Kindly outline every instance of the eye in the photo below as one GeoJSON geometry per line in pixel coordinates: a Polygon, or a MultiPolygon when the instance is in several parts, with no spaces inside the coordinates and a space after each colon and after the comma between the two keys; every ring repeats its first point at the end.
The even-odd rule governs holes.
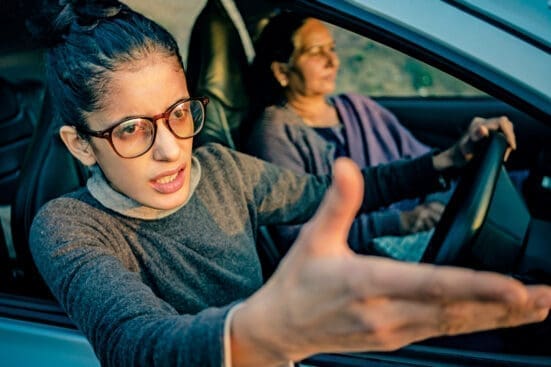
{"type": "Polygon", "coordinates": [[[133,119],[122,123],[116,128],[113,131],[113,137],[117,138],[122,140],[127,139],[143,134],[149,134],[152,130],[150,122],[144,119],[133,119]]]}
{"type": "Polygon", "coordinates": [[[184,120],[188,117],[189,113],[189,101],[180,104],[175,107],[172,111],[170,115],[170,120],[184,120]]]}
{"type": "Polygon", "coordinates": [[[320,46],[316,46],[309,48],[306,52],[308,55],[313,56],[318,56],[322,54],[323,52],[323,48],[320,46]]]}

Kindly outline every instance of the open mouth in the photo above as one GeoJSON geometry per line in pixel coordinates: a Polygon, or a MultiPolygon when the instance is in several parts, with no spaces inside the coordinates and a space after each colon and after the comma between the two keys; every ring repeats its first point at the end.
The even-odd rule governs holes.
{"type": "Polygon", "coordinates": [[[184,184],[185,172],[185,167],[182,167],[177,171],[171,174],[159,177],[151,181],[153,188],[158,192],[164,194],[170,194],[175,192],[181,189],[184,184]]]}

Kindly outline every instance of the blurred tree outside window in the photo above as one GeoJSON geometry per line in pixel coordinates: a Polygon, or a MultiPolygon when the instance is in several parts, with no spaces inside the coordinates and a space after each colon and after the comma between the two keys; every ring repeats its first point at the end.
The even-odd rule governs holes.
{"type": "Polygon", "coordinates": [[[337,50],[341,63],[337,84],[337,92],[355,92],[365,95],[376,97],[469,97],[486,96],[486,94],[471,86],[437,69],[395,50],[369,39],[335,26],[329,25],[333,33],[337,46],[337,50]]]}
{"type": "MultiPolygon", "coordinates": [[[[376,97],[461,97],[486,96],[484,93],[470,86],[439,70],[383,45],[344,29],[328,24],[333,32],[337,45],[337,51],[341,61],[341,65],[337,83],[337,92],[355,92],[365,95],[376,97]]],[[[184,62],[187,58],[187,48],[192,25],[195,19],[205,4],[206,0],[183,1],[179,0],[164,0],[160,3],[147,0],[122,0],[127,4],[137,10],[151,17],[165,27],[173,34],[178,42],[184,62]]]]}

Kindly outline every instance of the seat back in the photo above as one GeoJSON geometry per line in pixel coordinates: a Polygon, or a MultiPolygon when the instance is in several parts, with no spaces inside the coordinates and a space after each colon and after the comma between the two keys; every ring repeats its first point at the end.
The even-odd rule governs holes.
{"type": "MultiPolygon", "coordinates": [[[[239,149],[242,143],[241,138],[246,135],[245,125],[250,112],[250,104],[249,63],[254,56],[254,50],[243,20],[231,0],[208,0],[193,26],[190,38],[187,66],[187,77],[191,95],[204,95],[209,97],[205,125],[201,133],[195,139],[195,145],[201,145],[210,142],[216,142],[234,149],[239,149]]],[[[258,229],[257,248],[265,280],[273,273],[280,259],[280,254],[266,228],[262,226],[258,229]]]]}
{"type": "Polygon", "coordinates": [[[34,265],[28,245],[29,233],[33,218],[42,205],[51,199],[62,195],[84,185],[88,176],[87,170],[68,151],[61,140],[58,133],[59,126],[55,123],[48,94],[46,96],[42,108],[41,117],[33,135],[27,154],[22,166],[18,187],[12,204],[11,225],[13,239],[16,256],[16,266],[14,273],[17,281],[25,283],[24,288],[34,294],[46,289],[34,265]]]}
{"type": "Polygon", "coordinates": [[[27,80],[12,82],[0,77],[0,207],[0,285],[3,291],[7,285],[11,285],[10,280],[13,274],[14,251],[10,227],[10,207],[16,191],[24,158],[31,141],[31,137],[37,124],[44,95],[44,88],[42,82],[35,80],[27,80]]]}
{"type": "Polygon", "coordinates": [[[250,55],[247,55],[243,37],[248,37],[246,30],[240,33],[235,22],[240,21],[244,26],[238,12],[227,12],[231,5],[235,6],[231,1],[219,0],[208,0],[195,22],[190,37],[187,64],[187,75],[190,92],[194,95],[203,95],[209,97],[210,101],[207,107],[205,126],[201,132],[195,139],[196,146],[211,142],[216,142],[235,149],[240,145],[240,125],[249,113],[249,94],[247,76],[247,72],[250,55]]]}
{"type": "Polygon", "coordinates": [[[14,195],[23,160],[37,122],[44,90],[43,85],[37,81],[25,81],[16,84],[0,78],[0,154],[1,158],[0,163],[0,205],[9,205],[14,195]]]}

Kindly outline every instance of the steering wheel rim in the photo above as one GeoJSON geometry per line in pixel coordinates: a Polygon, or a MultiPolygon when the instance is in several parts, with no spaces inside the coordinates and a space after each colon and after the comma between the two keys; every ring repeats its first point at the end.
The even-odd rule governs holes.
{"type": "Polygon", "coordinates": [[[460,178],[447,206],[421,259],[422,262],[444,265],[461,265],[468,255],[471,246],[487,215],[502,165],[505,152],[508,144],[502,133],[492,133],[481,146],[475,157],[465,168],[460,178]]]}

